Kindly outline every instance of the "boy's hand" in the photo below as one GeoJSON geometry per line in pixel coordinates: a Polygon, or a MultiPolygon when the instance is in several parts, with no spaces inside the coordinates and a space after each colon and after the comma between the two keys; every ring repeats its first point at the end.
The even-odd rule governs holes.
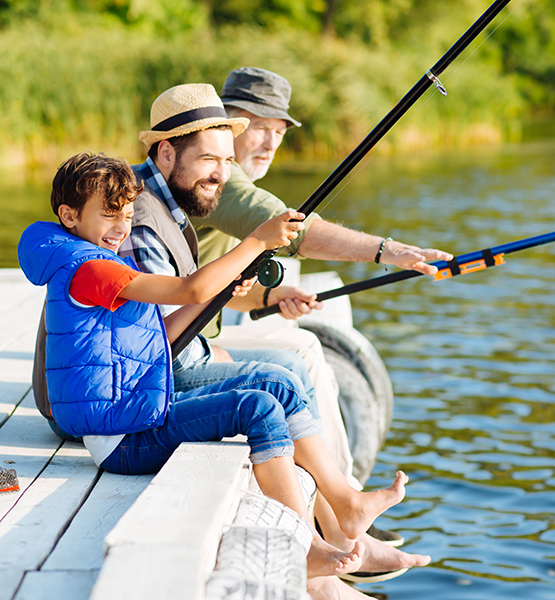
{"type": "Polygon", "coordinates": [[[288,210],[287,212],[274,218],[259,226],[251,235],[263,243],[268,251],[270,250],[289,245],[290,242],[298,236],[298,232],[304,230],[305,226],[302,222],[305,218],[305,215],[293,210],[288,210]]]}
{"type": "MultiPolygon", "coordinates": [[[[240,284],[236,285],[232,293],[233,296],[246,296],[256,282],[258,278],[254,277],[251,279],[244,279],[240,284]]],[[[239,280],[241,277],[240,275],[235,279],[239,280]]]]}

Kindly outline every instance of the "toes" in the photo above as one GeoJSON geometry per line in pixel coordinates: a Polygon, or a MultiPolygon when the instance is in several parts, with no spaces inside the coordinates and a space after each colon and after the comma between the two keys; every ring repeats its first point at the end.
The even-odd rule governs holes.
{"type": "Polygon", "coordinates": [[[406,475],[403,471],[399,470],[396,474],[396,482],[401,483],[399,484],[405,485],[408,483],[409,479],[408,475],[406,475]]]}
{"type": "Polygon", "coordinates": [[[353,548],[352,553],[356,555],[356,556],[360,558],[364,555],[365,551],[365,547],[363,543],[360,541],[356,541],[356,542],[353,548]]]}

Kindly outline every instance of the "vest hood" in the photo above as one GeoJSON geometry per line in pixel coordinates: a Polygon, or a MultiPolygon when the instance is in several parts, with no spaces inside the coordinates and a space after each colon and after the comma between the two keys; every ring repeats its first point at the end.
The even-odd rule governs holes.
{"type": "Polygon", "coordinates": [[[90,253],[90,249],[99,249],[97,246],[69,233],[60,225],[56,223],[39,221],[26,228],[21,236],[18,246],[18,258],[20,266],[26,276],[34,285],[41,286],[46,285],[57,271],[67,262],[68,250],[72,251],[68,245],[73,245],[76,252],[90,253]]]}

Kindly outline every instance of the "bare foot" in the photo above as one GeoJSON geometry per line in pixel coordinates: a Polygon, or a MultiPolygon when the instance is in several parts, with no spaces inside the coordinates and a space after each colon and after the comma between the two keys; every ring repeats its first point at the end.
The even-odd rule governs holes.
{"type": "MultiPolygon", "coordinates": [[[[360,571],[371,573],[384,573],[414,567],[424,566],[430,563],[432,557],[425,555],[413,554],[401,551],[378,540],[365,533],[357,539],[364,547],[364,551],[360,571]]],[[[348,539],[339,531],[336,530],[330,533],[326,532],[326,540],[335,547],[345,550],[353,547],[354,540],[348,539]]]]}
{"type": "Polygon", "coordinates": [[[375,600],[375,598],[360,592],[335,577],[327,576],[329,577],[317,577],[309,580],[307,588],[308,592],[313,600],[375,600]]]}
{"type": "Polygon", "coordinates": [[[385,489],[369,492],[357,492],[346,499],[344,506],[335,506],[334,511],[342,531],[349,539],[358,539],[381,513],[401,501],[405,495],[405,486],[408,481],[408,476],[399,470],[391,487],[385,489]]]}
{"type": "Polygon", "coordinates": [[[364,546],[357,541],[351,544],[349,549],[345,550],[340,550],[325,541],[317,534],[313,538],[312,544],[307,556],[307,574],[308,578],[338,575],[360,570],[362,562],[362,557],[364,553],[364,546]]]}

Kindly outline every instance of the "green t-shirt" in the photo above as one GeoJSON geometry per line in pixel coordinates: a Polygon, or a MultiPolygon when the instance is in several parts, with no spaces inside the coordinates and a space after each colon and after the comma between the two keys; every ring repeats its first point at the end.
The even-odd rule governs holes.
{"type": "MultiPolygon", "coordinates": [[[[231,166],[231,175],[229,181],[225,184],[222,195],[217,208],[205,218],[190,218],[197,234],[199,243],[199,267],[222,256],[253,231],[260,225],[268,220],[285,212],[288,208],[284,202],[269,192],[256,186],[247,176],[238,164],[234,162],[231,166]]],[[[304,236],[313,221],[320,218],[316,213],[312,213],[305,221],[306,227],[299,235],[287,248],[288,255],[299,257],[298,250],[304,236]]],[[[207,337],[214,337],[219,332],[214,321],[207,326],[203,332],[207,337]]]]}
{"type": "MultiPolygon", "coordinates": [[[[218,258],[235,246],[238,240],[242,240],[261,224],[276,216],[285,212],[288,208],[284,202],[269,192],[256,186],[246,175],[237,163],[232,163],[230,179],[225,185],[217,208],[206,217],[191,219],[199,240],[199,262],[201,266],[218,258]]],[[[305,221],[307,226],[290,245],[287,250],[289,256],[298,256],[298,249],[308,228],[313,221],[320,218],[316,213],[312,213],[305,221]]]]}

